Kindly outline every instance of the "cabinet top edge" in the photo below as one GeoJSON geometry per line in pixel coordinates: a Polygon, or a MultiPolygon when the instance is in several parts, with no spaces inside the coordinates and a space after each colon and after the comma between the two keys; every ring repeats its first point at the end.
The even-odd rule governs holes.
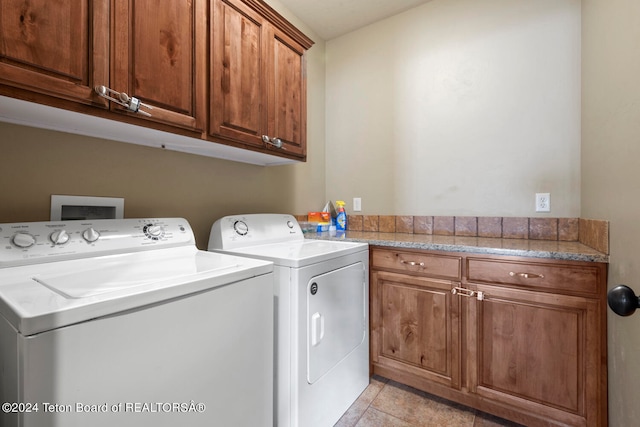
{"type": "Polygon", "coordinates": [[[263,1],[261,0],[242,0],[244,3],[253,8],[263,15],[271,22],[276,25],[279,29],[283,31],[290,37],[303,46],[306,51],[316,43],[312,39],[307,36],[274,9],[263,1]]]}

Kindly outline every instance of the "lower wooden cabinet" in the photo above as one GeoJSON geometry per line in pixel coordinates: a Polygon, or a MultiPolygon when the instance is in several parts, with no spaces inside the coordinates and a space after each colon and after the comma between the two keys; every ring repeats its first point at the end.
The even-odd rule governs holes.
{"type": "Polygon", "coordinates": [[[373,323],[371,344],[376,350],[372,355],[373,363],[392,369],[405,370],[418,377],[454,388],[460,388],[460,362],[459,345],[460,341],[459,300],[451,294],[452,282],[385,272],[373,272],[370,292],[372,296],[371,317],[373,323]]]}
{"type": "Polygon", "coordinates": [[[479,257],[466,254],[438,253],[371,247],[371,360],[373,373],[529,426],[607,426],[606,327],[606,264],[493,256],[479,257]],[[443,270],[427,268],[431,265],[443,265],[443,259],[451,265],[447,273],[449,280],[442,280],[443,270]],[[455,259],[461,264],[459,279],[455,279],[455,259]],[[429,277],[436,272],[439,278],[429,277]]]}

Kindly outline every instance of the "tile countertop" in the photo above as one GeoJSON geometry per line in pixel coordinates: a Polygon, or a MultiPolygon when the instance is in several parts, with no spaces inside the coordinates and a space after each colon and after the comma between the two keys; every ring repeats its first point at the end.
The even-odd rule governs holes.
{"type": "Polygon", "coordinates": [[[371,245],[393,248],[416,249],[424,250],[517,256],[573,261],[598,262],[609,263],[609,256],[579,242],[515,239],[451,236],[393,233],[347,231],[344,235],[338,236],[334,232],[312,233],[306,233],[304,238],[326,240],[341,240],[367,243],[371,245]]]}

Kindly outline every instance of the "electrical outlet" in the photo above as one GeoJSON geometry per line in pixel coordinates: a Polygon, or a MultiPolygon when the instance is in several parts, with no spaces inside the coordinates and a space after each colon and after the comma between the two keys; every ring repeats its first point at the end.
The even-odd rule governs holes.
{"type": "Polygon", "coordinates": [[[536,193],[536,212],[550,212],[550,193],[536,193]]]}
{"type": "Polygon", "coordinates": [[[355,212],[359,212],[362,210],[361,203],[361,198],[357,197],[359,198],[353,198],[353,211],[355,212]]]}

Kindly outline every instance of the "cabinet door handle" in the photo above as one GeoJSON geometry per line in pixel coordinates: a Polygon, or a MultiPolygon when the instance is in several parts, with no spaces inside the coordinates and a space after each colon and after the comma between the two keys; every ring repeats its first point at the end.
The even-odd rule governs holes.
{"type": "Polygon", "coordinates": [[[276,137],[272,138],[271,138],[267,135],[262,135],[262,141],[266,143],[270,144],[276,147],[277,148],[281,148],[283,147],[283,143],[281,139],[276,137]]]}
{"type": "Polygon", "coordinates": [[[544,275],[542,274],[527,273],[509,272],[510,277],[518,277],[526,279],[540,279],[544,278],[544,275]]]}
{"type": "Polygon", "coordinates": [[[124,107],[129,111],[141,114],[150,117],[152,115],[146,111],[141,110],[140,108],[153,109],[152,106],[142,103],[138,98],[130,97],[125,92],[118,92],[102,85],[99,85],[94,88],[96,93],[100,96],[105,98],[108,100],[124,107]]]}
{"type": "Polygon", "coordinates": [[[417,266],[424,267],[424,262],[420,262],[410,261],[400,260],[401,265],[402,264],[405,264],[411,266],[417,266]]]}
{"type": "Polygon", "coordinates": [[[450,290],[453,295],[457,295],[471,298],[475,297],[480,301],[484,300],[484,293],[480,291],[475,291],[468,289],[460,287],[455,287],[450,290]]]}

